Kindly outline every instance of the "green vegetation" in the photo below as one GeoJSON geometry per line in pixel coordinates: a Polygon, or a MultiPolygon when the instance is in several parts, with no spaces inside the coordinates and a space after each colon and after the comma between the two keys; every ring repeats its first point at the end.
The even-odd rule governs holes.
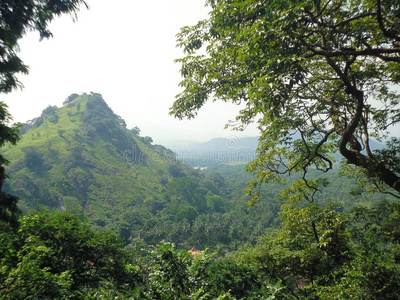
{"type": "MultiPolygon", "coordinates": [[[[98,93],[69,96],[62,108],[49,107],[37,118],[24,125],[18,145],[5,145],[3,155],[11,161],[5,188],[20,197],[21,208],[28,213],[20,217],[12,227],[5,217],[0,223],[2,230],[1,238],[0,299],[107,299],[117,297],[121,299],[289,299],[331,299],[332,294],[340,300],[356,294],[359,299],[396,299],[399,254],[398,227],[399,209],[393,198],[380,194],[365,194],[354,188],[356,180],[340,177],[336,169],[329,177],[331,184],[310,199],[293,196],[289,188],[301,178],[301,174],[283,177],[284,181],[265,184],[259,191],[259,200],[250,210],[246,203],[252,199],[243,193],[252,175],[245,172],[245,165],[214,164],[204,171],[195,170],[175,160],[172,152],[141,137],[139,128],[126,129],[124,121],[113,113],[98,93]],[[209,250],[194,258],[186,251],[192,247],[209,250]],[[376,290],[370,292],[370,286],[375,286],[376,290]]],[[[323,174],[317,170],[308,170],[314,179],[321,180],[323,174]]]]}
{"type": "Polygon", "coordinates": [[[398,230],[398,225],[393,226],[398,218],[398,204],[391,204],[383,202],[372,209],[357,209],[349,214],[340,213],[335,205],[329,205],[325,207],[315,204],[302,206],[295,202],[284,205],[281,216],[282,225],[280,229],[261,238],[255,247],[249,247],[235,254],[236,259],[247,266],[253,266],[268,282],[279,286],[279,299],[393,299],[399,298],[398,242],[393,239],[393,233],[398,230]]]}
{"type": "Polygon", "coordinates": [[[9,177],[4,189],[11,191],[21,199],[20,204],[23,210],[40,209],[40,205],[86,215],[98,226],[109,228],[117,224],[125,224],[130,217],[139,214],[140,208],[163,201],[163,193],[168,183],[178,176],[200,176],[197,172],[177,161],[171,151],[161,146],[152,146],[148,141],[126,129],[124,121],[113,113],[99,94],[84,94],[71,100],[62,108],[49,107],[44,110],[41,116],[24,125],[20,142],[15,146],[6,146],[3,153],[12,163],[7,170],[9,177]]]}
{"type": "MultiPolygon", "coordinates": [[[[161,146],[151,144],[148,138],[139,136],[140,129],[129,130],[125,128],[125,122],[111,111],[100,95],[92,93],[69,97],[62,108],[47,107],[38,118],[24,124],[20,141],[17,146],[7,145],[2,153],[12,162],[7,170],[9,177],[4,188],[19,197],[20,207],[26,212],[40,210],[44,207],[48,209],[71,212],[86,217],[95,229],[112,230],[120,235],[127,244],[156,244],[163,240],[174,242],[184,248],[195,246],[199,248],[213,247],[230,251],[237,248],[242,242],[253,241],[271,224],[275,222],[279,208],[275,191],[257,207],[249,212],[246,208],[246,198],[243,194],[246,178],[239,183],[232,182],[228,183],[221,175],[213,174],[207,175],[179,162],[171,151],[161,146]],[[267,219],[262,213],[266,207],[271,210],[267,219]]],[[[242,175],[243,168],[234,171],[242,175]]]]}
{"type": "MultiPolygon", "coordinates": [[[[8,93],[21,86],[16,76],[19,73],[28,74],[28,68],[17,55],[19,48],[18,42],[27,31],[30,30],[39,32],[41,38],[50,38],[52,35],[47,25],[57,16],[66,14],[75,15],[81,5],[86,5],[83,0],[47,0],[38,2],[33,0],[23,0],[18,2],[11,0],[5,0],[1,2],[0,13],[1,24],[0,29],[0,93],[8,93]]],[[[3,183],[6,178],[4,166],[9,162],[0,154],[0,219],[6,220],[15,227],[17,222],[17,217],[20,211],[17,207],[17,198],[2,191],[3,183]]],[[[7,110],[7,106],[2,102],[0,102],[0,146],[3,146],[7,142],[14,144],[18,141],[18,132],[19,124],[11,124],[12,119],[7,110]]]]}
{"type": "Polygon", "coordinates": [[[18,231],[10,229],[5,222],[1,221],[2,231],[1,237],[0,299],[217,299],[398,299],[400,290],[398,265],[400,256],[399,239],[399,205],[383,202],[371,208],[358,208],[347,214],[341,213],[336,205],[321,206],[316,204],[306,205],[294,201],[284,206],[281,214],[282,226],[259,237],[256,245],[246,245],[231,255],[204,252],[193,257],[186,251],[178,251],[172,243],[162,243],[155,247],[141,249],[141,245],[122,250],[123,241],[111,232],[94,233],[87,222],[70,213],[56,213],[44,212],[25,215],[19,220],[20,224],[18,231]]]}
{"type": "MultiPolygon", "coordinates": [[[[124,121],[113,113],[99,94],[70,95],[62,108],[47,107],[39,117],[25,124],[18,145],[7,145],[2,153],[12,162],[7,170],[9,177],[5,185],[5,190],[19,197],[20,207],[26,212],[47,209],[71,212],[85,217],[96,230],[112,230],[123,238],[126,247],[137,245],[154,245],[163,240],[175,243],[179,248],[188,249],[194,246],[201,249],[209,247],[218,252],[232,252],[245,242],[254,244],[267,228],[279,226],[278,214],[282,204],[279,200],[284,189],[289,187],[290,183],[299,179],[299,174],[286,178],[288,183],[271,183],[261,187],[259,203],[249,210],[246,203],[251,198],[243,194],[247,183],[253,176],[244,172],[244,165],[214,165],[203,172],[192,169],[176,160],[173,153],[164,147],[144,142],[139,129],[127,130],[124,121]]],[[[332,184],[316,195],[316,200],[321,204],[336,202],[346,211],[358,204],[369,206],[387,198],[382,195],[359,195],[351,197],[354,181],[338,177],[337,171],[331,177],[332,184]]],[[[316,178],[321,177],[321,173],[314,171],[312,175],[316,178]]]]}
{"type": "Polygon", "coordinates": [[[94,233],[86,222],[69,213],[43,213],[27,215],[20,219],[20,227],[18,232],[10,231],[2,231],[1,245],[7,245],[7,251],[1,253],[0,284],[0,299],[217,299],[235,299],[226,295],[246,295],[246,291],[237,288],[241,287],[257,288],[260,283],[252,281],[258,276],[250,273],[250,269],[238,265],[233,261],[216,262],[213,255],[203,254],[194,258],[187,252],[178,252],[173,245],[166,243],[147,250],[145,257],[140,258],[138,250],[134,251],[135,257],[121,249],[121,241],[112,233],[94,233]],[[222,278],[216,275],[215,268],[220,268],[226,272],[233,271],[229,278],[222,278]]]}
{"type": "Polygon", "coordinates": [[[355,0],[339,1],[301,1],[207,0],[211,11],[208,19],[200,21],[194,26],[183,27],[178,35],[178,44],[185,52],[185,57],[177,60],[181,67],[183,90],[172,107],[171,114],[179,118],[192,118],[208,99],[246,104],[237,117],[237,130],[257,120],[259,125],[260,133],[258,156],[249,166],[249,170],[257,173],[258,180],[253,182],[250,190],[257,201],[257,185],[274,179],[279,180],[281,174],[304,172],[303,187],[311,194],[321,187],[307,173],[309,169],[332,170],[334,161],[333,153],[339,152],[345,159],[345,164],[356,167],[346,169],[352,174],[363,174],[377,189],[390,191],[398,195],[400,191],[400,173],[398,168],[400,139],[392,137],[390,129],[400,122],[399,114],[400,50],[399,1],[359,1],[355,0]],[[380,141],[386,139],[390,141],[383,150],[373,152],[370,146],[371,136],[380,141]],[[293,138],[296,133],[301,138],[293,138]]]}
{"type": "MultiPolygon", "coordinates": [[[[14,226],[16,226],[18,216],[20,212],[19,208],[17,206],[17,198],[3,191],[3,184],[6,178],[5,170],[4,165],[7,165],[9,163],[6,158],[2,155],[0,155],[0,219],[5,220],[14,226]]],[[[18,124],[13,126],[9,126],[10,120],[11,122],[11,117],[8,113],[5,104],[0,102],[0,146],[3,146],[7,143],[12,143],[14,146],[19,139],[18,130],[18,124]]]]}
{"type": "MultiPolygon", "coordinates": [[[[50,106],[37,118],[22,126],[20,143],[17,126],[10,126],[10,117],[4,105],[0,106],[0,146],[4,146],[0,158],[0,299],[161,299],[166,300],[251,299],[361,299],[400,299],[400,205],[398,201],[399,181],[399,141],[393,138],[384,149],[371,150],[369,136],[383,137],[390,125],[399,122],[398,96],[392,85],[399,83],[399,4],[395,1],[242,1],[208,0],[212,10],[209,19],[193,27],[183,28],[179,38],[188,55],[181,60],[184,90],[174,105],[174,115],[193,117],[210,95],[235,102],[245,101],[247,105],[238,118],[245,125],[261,113],[259,156],[248,169],[258,173],[259,181],[250,183],[250,196],[243,193],[252,174],[244,173],[244,166],[214,164],[202,173],[176,160],[172,151],[153,143],[151,137],[141,137],[139,127],[128,130],[124,121],[111,110],[99,94],[71,94],[60,108],[50,106]],[[339,172],[332,156],[337,149],[347,160],[339,172]],[[391,188],[388,193],[366,194],[366,179],[376,184],[369,192],[391,188]],[[207,56],[195,56],[203,44],[207,44],[207,56]],[[19,195],[23,215],[17,206],[17,198],[7,193],[19,195]],[[375,107],[371,97],[385,104],[380,108],[375,107]],[[7,182],[3,165],[10,161],[7,182]],[[193,246],[206,250],[186,251],[193,246]]],[[[13,74],[27,70],[15,54],[16,42],[27,29],[37,29],[43,37],[48,37],[47,23],[54,15],[75,12],[82,1],[23,1],[21,6],[9,1],[0,9],[6,25],[1,34],[1,91],[6,92],[18,85],[13,74]]]]}
{"type": "Polygon", "coordinates": [[[69,213],[49,213],[45,212],[40,214],[26,215],[20,219],[20,224],[18,232],[3,232],[2,241],[8,244],[7,251],[1,253],[2,266],[0,273],[0,299],[79,299],[89,291],[94,290],[108,283],[121,287],[132,279],[126,265],[126,257],[121,248],[121,243],[114,233],[100,234],[92,232],[84,221],[69,213]]]}

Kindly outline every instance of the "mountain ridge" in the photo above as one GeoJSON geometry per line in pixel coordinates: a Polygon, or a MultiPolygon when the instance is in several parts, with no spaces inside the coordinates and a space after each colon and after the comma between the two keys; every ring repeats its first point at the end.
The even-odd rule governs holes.
{"type": "Polygon", "coordinates": [[[133,212],[143,206],[145,201],[150,202],[161,201],[166,184],[180,175],[197,174],[194,170],[175,159],[174,152],[159,145],[151,145],[151,138],[138,136],[133,130],[128,130],[124,121],[112,112],[100,94],[92,93],[75,97],[59,108],[50,106],[44,110],[41,116],[26,124],[23,129],[20,142],[16,146],[8,145],[4,147],[3,154],[11,163],[7,169],[8,179],[5,184],[6,191],[19,197],[21,207],[25,212],[43,206],[61,210],[66,210],[87,216],[100,226],[106,226],[122,210],[133,212]]]}
{"type": "MultiPolygon", "coordinates": [[[[258,145],[259,141],[259,137],[237,137],[233,135],[226,138],[214,138],[208,141],[201,143],[195,143],[185,146],[172,146],[171,148],[176,154],[178,159],[193,167],[208,167],[220,164],[244,164],[256,159],[258,145]]],[[[372,151],[385,148],[382,144],[370,138],[370,147],[372,151]]],[[[291,136],[292,139],[300,139],[300,133],[296,133],[291,136]]],[[[335,157],[340,160],[342,157],[339,153],[335,153],[335,157]]]]}

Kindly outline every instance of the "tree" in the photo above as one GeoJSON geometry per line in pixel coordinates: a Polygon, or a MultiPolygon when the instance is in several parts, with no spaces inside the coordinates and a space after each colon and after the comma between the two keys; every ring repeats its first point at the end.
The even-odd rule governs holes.
{"type": "Polygon", "coordinates": [[[45,169],[45,161],[43,158],[41,153],[36,148],[32,146],[29,146],[22,149],[24,153],[24,160],[25,164],[30,170],[34,172],[39,173],[44,169],[45,169]]]}
{"type": "Polygon", "coordinates": [[[397,268],[398,263],[395,252],[398,246],[391,236],[397,229],[387,231],[387,225],[398,219],[397,204],[392,206],[384,202],[373,208],[360,208],[348,214],[340,213],[336,205],[329,204],[326,208],[315,204],[303,206],[299,203],[294,202],[284,205],[281,215],[282,221],[281,228],[276,231],[270,231],[264,236],[259,237],[256,245],[247,247],[232,255],[237,262],[245,266],[258,269],[264,281],[270,284],[283,287],[280,291],[279,299],[399,299],[399,279],[400,273],[397,268]]]}
{"type": "Polygon", "coordinates": [[[127,264],[129,256],[122,249],[122,242],[114,233],[108,232],[97,233],[91,230],[89,224],[71,213],[52,213],[45,212],[27,215],[21,218],[17,241],[0,255],[1,260],[0,267],[0,299],[83,299],[83,293],[105,286],[111,289],[115,288],[123,290],[129,282],[133,288],[137,278],[135,272],[131,272],[127,264]]]}
{"type": "Polygon", "coordinates": [[[153,139],[151,137],[147,136],[143,137],[141,137],[142,142],[145,144],[146,144],[150,145],[153,141],[153,139]]]}
{"type": "MultiPolygon", "coordinates": [[[[147,279],[144,283],[144,289],[145,293],[142,294],[140,299],[164,299],[168,300],[191,299],[235,299],[223,289],[225,288],[230,289],[236,287],[237,282],[231,282],[217,278],[210,268],[212,266],[214,254],[209,255],[205,252],[196,257],[191,257],[188,252],[177,251],[174,244],[167,243],[163,243],[149,251],[150,262],[146,263],[148,267],[147,275],[147,279]]],[[[225,264],[225,271],[229,272],[227,264],[225,264]]],[[[240,283],[245,282],[245,280],[241,280],[240,283]]]]}
{"type": "Polygon", "coordinates": [[[371,137],[383,141],[391,136],[391,127],[400,123],[399,91],[400,75],[400,2],[393,0],[296,1],[208,0],[211,11],[208,18],[191,27],[184,27],[178,35],[178,44],[186,53],[185,57],[177,60],[181,67],[183,93],[179,93],[170,113],[179,118],[192,118],[209,98],[245,105],[237,117],[239,131],[257,119],[261,133],[257,158],[250,164],[248,169],[258,173],[260,182],[279,178],[281,174],[302,171],[304,184],[312,190],[317,190],[317,185],[307,181],[306,173],[310,167],[326,172],[332,169],[334,160],[332,154],[339,151],[349,165],[362,172],[380,191],[389,186],[389,192],[399,197],[400,187],[399,149],[400,139],[392,138],[383,151],[374,152],[370,145],[371,137]]]}
{"type": "Polygon", "coordinates": [[[138,126],[136,126],[133,128],[129,130],[135,135],[139,135],[141,130],[140,129],[138,126]]]}
{"type": "MultiPolygon", "coordinates": [[[[57,16],[64,14],[72,14],[75,18],[81,4],[87,6],[84,0],[45,0],[41,1],[29,0],[16,1],[10,0],[3,0],[0,4],[0,18],[1,22],[0,33],[0,93],[7,93],[22,86],[16,77],[18,73],[28,74],[28,68],[17,55],[18,45],[18,40],[29,30],[39,31],[41,39],[51,37],[52,35],[48,28],[48,24],[57,16]]],[[[8,161],[0,154],[0,219],[9,221],[15,223],[19,212],[17,205],[17,198],[2,192],[2,187],[3,183],[6,178],[4,166],[8,161]]],[[[10,125],[11,117],[7,110],[7,106],[2,102],[0,102],[0,146],[2,146],[7,142],[14,144],[18,141],[18,131],[20,124],[10,125]]]]}
{"type": "MultiPolygon", "coordinates": [[[[11,224],[15,227],[17,224],[18,215],[20,214],[20,210],[17,206],[17,198],[13,196],[6,193],[2,192],[3,183],[6,178],[5,170],[4,165],[8,164],[8,161],[0,154],[0,221],[5,221],[11,224]]],[[[19,124],[9,125],[11,121],[11,116],[7,111],[7,107],[4,103],[0,102],[0,147],[7,143],[15,144],[19,139],[18,132],[19,124]]]]}
{"type": "Polygon", "coordinates": [[[65,99],[65,102],[64,100],[63,105],[66,105],[70,103],[78,97],[79,97],[79,95],[75,93],[74,93],[70,95],[65,99]]]}

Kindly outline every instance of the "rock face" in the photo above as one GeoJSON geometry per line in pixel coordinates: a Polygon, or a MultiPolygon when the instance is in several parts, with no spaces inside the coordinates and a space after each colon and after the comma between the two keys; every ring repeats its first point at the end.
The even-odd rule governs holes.
{"type": "Polygon", "coordinates": [[[136,132],[127,129],[124,121],[112,112],[100,94],[91,93],[73,97],[60,108],[50,106],[44,110],[41,116],[24,125],[20,142],[16,146],[8,145],[4,147],[3,154],[11,162],[6,171],[9,177],[5,185],[6,191],[20,198],[20,205],[23,210],[37,209],[43,206],[53,209],[65,210],[88,216],[96,225],[103,226],[109,223],[123,221],[118,220],[119,216],[133,214],[142,207],[145,200],[151,199],[156,202],[161,199],[165,185],[175,177],[175,173],[186,174],[192,172],[191,168],[177,161],[173,152],[161,146],[150,144],[149,138],[140,137],[136,132]]]}

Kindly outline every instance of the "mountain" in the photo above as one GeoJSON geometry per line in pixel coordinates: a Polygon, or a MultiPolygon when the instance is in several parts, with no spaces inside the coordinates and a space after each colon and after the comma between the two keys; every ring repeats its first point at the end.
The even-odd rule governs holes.
{"type": "MultiPolygon", "coordinates": [[[[256,150],[258,146],[258,137],[251,137],[239,138],[232,136],[227,138],[216,138],[203,143],[196,143],[185,146],[173,146],[169,147],[176,153],[178,159],[192,167],[201,168],[213,166],[221,164],[240,164],[247,163],[255,159],[256,155],[257,155],[256,150]]],[[[383,149],[384,145],[370,138],[370,147],[372,151],[383,149]]],[[[299,133],[292,134],[292,139],[299,139],[301,138],[299,133]]],[[[338,152],[335,156],[339,161],[342,157],[338,152]]]]}
{"type": "Polygon", "coordinates": [[[50,106],[43,111],[41,116],[25,124],[21,131],[21,139],[16,146],[8,145],[3,148],[3,154],[11,163],[7,169],[8,179],[5,185],[6,191],[20,198],[20,206],[25,211],[47,207],[60,210],[66,210],[87,216],[95,225],[104,226],[110,223],[122,222],[121,218],[133,215],[144,206],[162,201],[165,186],[176,177],[191,175],[197,176],[196,171],[176,160],[173,152],[160,145],[151,145],[151,138],[139,136],[137,131],[127,129],[124,121],[112,112],[100,94],[92,93],[80,95],[71,95],[62,107],[50,106]]]}
{"type": "Polygon", "coordinates": [[[258,143],[258,137],[252,137],[238,138],[233,136],[226,138],[216,138],[204,143],[197,143],[182,147],[170,147],[177,154],[177,158],[193,167],[208,167],[212,165],[225,164],[246,163],[252,161],[256,155],[256,150],[258,143]]]}

